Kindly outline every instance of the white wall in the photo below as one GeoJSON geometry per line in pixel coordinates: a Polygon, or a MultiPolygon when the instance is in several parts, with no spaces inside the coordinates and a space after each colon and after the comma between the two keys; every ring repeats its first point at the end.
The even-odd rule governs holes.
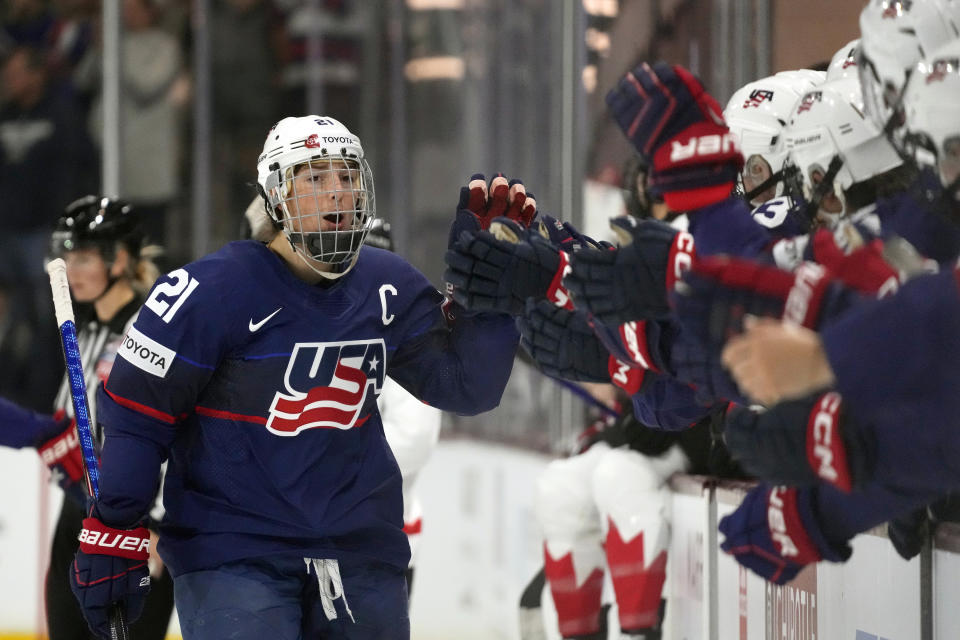
{"type": "MultiPolygon", "coordinates": [[[[673,525],[668,568],[668,601],[665,640],[732,639],[773,639],[920,640],[920,562],[900,560],[880,530],[855,538],[853,558],[845,565],[823,563],[805,570],[790,586],[772,587],[719,551],[715,522],[735,507],[743,493],[743,485],[716,490],[698,478],[684,477],[674,482],[673,525]]],[[[520,450],[468,440],[444,441],[421,473],[418,487],[424,510],[424,526],[411,607],[411,622],[414,640],[519,639],[517,612],[520,593],[542,563],[542,546],[532,511],[534,480],[550,458],[520,450]]],[[[39,531],[53,527],[60,491],[43,491],[43,471],[33,451],[15,452],[0,449],[0,479],[8,489],[0,503],[0,635],[37,632],[40,622],[41,583],[49,546],[39,531]]],[[[960,537],[941,531],[933,554],[932,583],[934,596],[932,625],[937,639],[960,638],[960,537]]],[[[545,620],[554,620],[548,590],[544,595],[545,620]]],[[[547,638],[556,638],[555,628],[547,628],[547,638]]]]}

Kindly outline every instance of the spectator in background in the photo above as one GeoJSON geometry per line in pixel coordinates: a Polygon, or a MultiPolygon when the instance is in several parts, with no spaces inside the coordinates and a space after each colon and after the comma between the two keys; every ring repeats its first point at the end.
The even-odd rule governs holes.
{"type": "Polygon", "coordinates": [[[211,15],[213,103],[213,164],[221,170],[221,178],[213,186],[214,210],[221,213],[214,223],[214,235],[217,242],[234,239],[237,235],[236,219],[256,192],[249,175],[249,167],[255,163],[262,149],[264,126],[279,120],[278,90],[279,49],[283,34],[281,18],[271,3],[260,0],[214,0],[211,4],[211,15]]]}
{"type": "Polygon", "coordinates": [[[21,406],[36,411],[47,411],[53,403],[58,381],[62,374],[61,356],[57,351],[58,341],[54,319],[39,324],[31,321],[25,309],[13,303],[13,295],[16,290],[12,282],[0,279],[0,397],[12,398],[21,406]],[[47,346],[47,353],[40,353],[39,346],[47,346]]]}
{"type": "MultiPolygon", "coordinates": [[[[124,160],[121,174],[122,192],[138,213],[140,223],[150,241],[162,245],[166,243],[166,216],[179,190],[178,169],[180,129],[178,120],[188,92],[184,88],[183,63],[179,44],[174,36],[156,26],[159,17],[156,3],[151,0],[123,0],[123,65],[121,85],[121,107],[122,129],[121,156],[124,160]]],[[[102,77],[102,46],[92,48],[79,64],[74,77],[78,86],[95,94],[89,116],[89,131],[102,147],[103,132],[102,77]]]]}
{"type": "Polygon", "coordinates": [[[0,277],[16,284],[13,300],[32,313],[31,319],[52,317],[46,311],[49,306],[48,285],[42,258],[46,254],[50,230],[64,206],[95,183],[96,177],[91,171],[91,145],[80,124],[75,104],[65,98],[67,93],[53,90],[44,53],[34,47],[18,46],[3,61],[0,77],[0,189],[0,277]]]}
{"type": "Polygon", "coordinates": [[[0,56],[9,53],[15,46],[28,46],[43,50],[49,47],[56,34],[58,22],[47,0],[5,0],[0,6],[0,56]]]}

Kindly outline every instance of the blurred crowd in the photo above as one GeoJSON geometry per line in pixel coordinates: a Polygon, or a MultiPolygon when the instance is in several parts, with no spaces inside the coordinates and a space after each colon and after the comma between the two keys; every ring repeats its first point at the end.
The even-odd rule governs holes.
{"type": "MultiPolygon", "coordinates": [[[[101,147],[104,135],[102,88],[102,3],[98,0],[10,0],[0,5],[0,240],[0,352],[10,364],[0,380],[0,394],[21,397],[29,407],[49,408],[54,384],[43,384],[59,378],[59,365],[43,261],[53,226],[67,204],[79,196],[101,191],[101,147]]],[[[212,181],[211,232],[217,244],[241,237],[241,215],[255,192],[249,170],[262,146],[263,129],[286,113],[302,113],[306,103],[307,36],[318,14],[327,25],[348,17],[357,5],[349,0],[325,0],[314,4],[285,0],[215,0],[210,3],[212,129],[210,144],[217,179],[212,181]]],[[[132,204],[151,243],[165,247],[162,269],[182,264],[190,258],[188,235],[176,230],[187,227],[191,176],[190,112],[193,96],[191,3],[185,0],[122,0],[121,148],[120,195],[132,204]]],[[[325,38],[322,54],[327,60],[356,58],[350,39],[325,38]]]]}

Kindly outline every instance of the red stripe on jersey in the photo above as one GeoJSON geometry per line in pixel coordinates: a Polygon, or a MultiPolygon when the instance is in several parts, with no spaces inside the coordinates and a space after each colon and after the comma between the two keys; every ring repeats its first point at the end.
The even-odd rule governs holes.
{"type": "Polygon", "coordinates": [[[120,405],[124,407],[145,415],[152,418],[159,420],[168,424],[174,424],[178,419],[171,415],[113,393],[104,387],[104,389],[108,396],[120,405]]]}
{"type": "Polygon", "coordinates": [[[241,414],[218,410],[211,408],[197,405],[195,408],[195,412],[200,415],[217,418],[254,423],[258,424],[265,425],[267,421],[265,417],[241,414]]]}

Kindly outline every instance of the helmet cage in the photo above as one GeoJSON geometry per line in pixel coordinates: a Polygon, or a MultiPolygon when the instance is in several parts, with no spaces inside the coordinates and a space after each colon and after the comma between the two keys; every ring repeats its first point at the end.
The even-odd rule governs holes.
{"type": "Polygon", "coordinates": [[[859,21],[861,34],[860,48],[857,57],[857,67],[862,89],[865,112],[881,131],[893,135],[903,123],[902,96],[907,81],[915,65],[939,47],[957,38],[960,21],[960,4],[949,0],[926,0],[922,2],[903,0],[871,0],[861,13],[859,21]]]}
{"type": "Polygon", "coordinates": [[[773,198],[783,194],[782,171],[787,154],[781,142],[781,134],[797,100],[804,92],[815,87],[819,78],[814,72],[791,71],[781,73],[748,83],[734,93],[724,110],[724,117],[730,130],[737,138],[745,163],[737,179],[739,190],[750,204],[758,204],[757,197],[774,188],[773,198]],[[759,185],[748,190],[744,180],[751,165],[755,166],[758,159],[763,160],[770,175],[759,185]]]}
{"type": "Polygon", "coordinates": [[[272,218],[281,225],[283,232],[295,250],[305,257],[323,263],[335,265],[350,261],[358,252],[375,220],[375,200],[372,172],[365,159],[348,153],[346,149],[330,154],[325,148],[322,153],[296,164],[284,166],[274,163],[264,181],[264,189],[272,218]]]}

